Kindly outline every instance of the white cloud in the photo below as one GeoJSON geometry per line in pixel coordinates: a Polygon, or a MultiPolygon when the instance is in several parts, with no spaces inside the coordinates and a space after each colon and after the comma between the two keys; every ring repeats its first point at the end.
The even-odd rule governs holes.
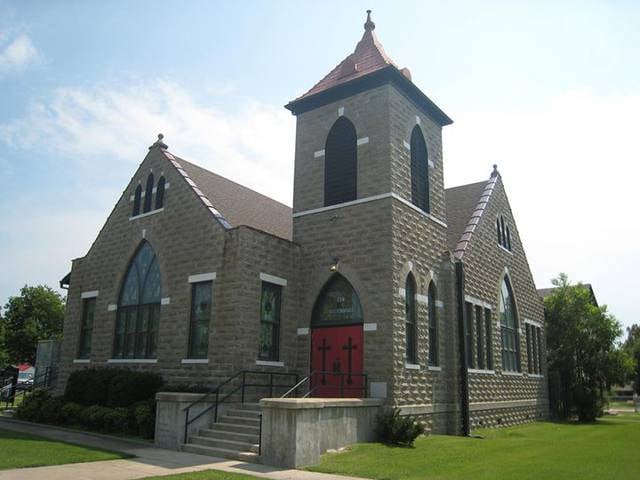
{"type": "Polygon", "coordinates": [[[176,154],[286,203],[291,204],[294,142],[294,122],[292,116],[280,107],[276,108],[253,101],[246,101],[230,114],[214,106],[198,104],[189,93],[177,85],[164,81],[155,81],[126,88],[67,88],[57,90],[49,100],[34,102],[25,117],[0,126],[0,139],[15,147],[27,149],[51,149],[62,156],[74,158],[80,164],[96,169],[95,159],[99,156],[108,156],[112,164],[129,165],[132,171],[145,155],[147,146],[154,141],[158,132],[162,132],[172,152],[176,154]]]}
{"type": "Polygon", "coordinates": [[[503,178],[534,276],[539,287],[549,286],[551,278],[563,270],[573,279],[593,283],[596,295],[601,303],[607,303],[615,314],[627,324],[639,320],[629,286],[635,284],[640,265],[638,206],[638,179],[640,175],[640,133],[636,116],[640,108],[640,95],[598,96],[588,91],[573,91],[549,100],[528,111],[502,111],[462,112],[456,115],[456,123],[446,129],[444,149],[448,184],[453,185],[477,181],[489,177],[492,164],[497,163],[503,178]]]}
{"type": "Polygon", "coordinates": [[[38,52],[30,39],[27,35],[22,34],[14,39],[10,43],[0,50],[0,75],[16,72],[20,73],[37,60],[38,56],[38,52]]]}

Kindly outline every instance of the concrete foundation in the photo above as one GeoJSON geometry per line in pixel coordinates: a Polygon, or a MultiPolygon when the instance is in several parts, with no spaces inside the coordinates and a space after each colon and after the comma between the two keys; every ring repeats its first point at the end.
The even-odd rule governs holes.
{"type": "Polygon", "coordinates": [[[330,449],[335,449],[359,442],[373,441],[375,417],[384,401],[377,399],[314,399],[263,399],[260,403],[263,409],[261,441],[261,463],[282,467],[297,467],[316,464],[320,461],[320,455],[330,449]]]}

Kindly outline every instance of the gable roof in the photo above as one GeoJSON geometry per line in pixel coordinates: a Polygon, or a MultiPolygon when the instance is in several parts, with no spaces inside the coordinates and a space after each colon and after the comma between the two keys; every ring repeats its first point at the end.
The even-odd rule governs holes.
{"type": "MultiPolygon", "coordinates": [[[[544,288],[536,290],[538,294],[543,300],[552,294],[559,287],[553,287],[549,288],[544,288]]],[[[598,303],[593,289],[591,283],[583,283],[581,285],[589,290],[593,304],[597,307],[598,303]]]]}
{"type": "Polygon", "coordinates": [[[474,183],[451,188],[445,190],[445,198],[448,230],[447,234],[448,246],[457,259],[462,259],[469,243],[492,195],[496,184],[500,177],[496,165],[488,181],[474,183]]]}
{"type": "Polygon", "coordinates": [[[286,205],[172,154],[161,141],[155,143],[152,147],[157,147],[174,166],[187,182],[220,224],[227,230],[241,225],[246,225],[287,240],[292,240],[292,209],[286,205]]]}

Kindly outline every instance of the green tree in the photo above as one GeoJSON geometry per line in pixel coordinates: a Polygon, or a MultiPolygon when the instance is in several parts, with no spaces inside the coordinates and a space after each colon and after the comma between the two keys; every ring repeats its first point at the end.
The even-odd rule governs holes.
{"type": "Polygon", "coordinates": [[[555,289],[553,293],[545,299],[546,317],[548,366],[551,374],[559,379],[557,397],[558,401],[557,412],[563,418],[576,418],[580,421],[593,421],[598,416],[602,415],[606,401],[605,392],[614,384],[624,380],[626,374],[624,357],[615,342],[622,332],[620,324],[607,310],[606,306],[598,307],[593,300],[589,289],[580,284],[574,285],[570,283],[566,274],[560,274],[553,282],[555,289]]]}
{"type": "Polygon", "coordinates": [[[10,362],[17,363],[25,362],[34,363],[38,340],[61,338],[64,318],[65,301],[63,297],[49,287],[40,285],[32,287],[26,286],[21,289],[19,296],[10,297],[4,308],[4,314],[2,320],[4,332],[4,345],[10,362]]]}
{"type": "Polygon", "coordinates": [[[627,338],[624,344],[624,349],[631,359],[632,365],[632,372],[630,376],[635,392],[640,393],[640,324],[635,324],[627,328],[627,338]]]}
{"type": "Polygon", "coordinates": [[[5,328],[4,319],[0,313],[0,371],[4,369],[9,363],[5,343],[5,328]]]}

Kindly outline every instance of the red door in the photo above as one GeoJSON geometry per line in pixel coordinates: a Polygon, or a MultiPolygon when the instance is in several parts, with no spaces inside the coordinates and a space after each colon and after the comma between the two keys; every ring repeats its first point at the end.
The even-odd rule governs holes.
{"type": "Polygon", "coordinates": [[[363,373],[363,329],[361,324],[354,326],[345,326],[318,328],[312,329],[311,348],[311,367],[312,373],[311,384],[313,391],[313,396],[329,398],[344,397],[363,397],[365,383],[363,373]]]}

